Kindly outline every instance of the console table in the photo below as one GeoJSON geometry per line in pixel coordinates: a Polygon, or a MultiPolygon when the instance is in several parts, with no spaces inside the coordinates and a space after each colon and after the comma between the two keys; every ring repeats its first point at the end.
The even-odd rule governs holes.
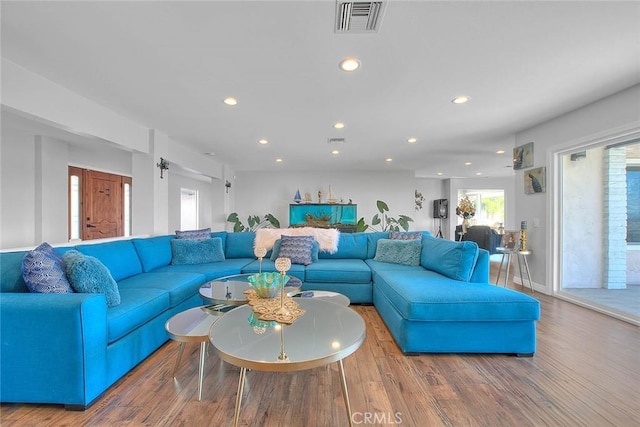
{"type": "Polygon", "coordinates": [[[323,203],[300,203],[289,205],[289,223],[290,227],[336,228],[343,232],[355,232],[357,224],[357,205],[353,204],[323,203]]]}

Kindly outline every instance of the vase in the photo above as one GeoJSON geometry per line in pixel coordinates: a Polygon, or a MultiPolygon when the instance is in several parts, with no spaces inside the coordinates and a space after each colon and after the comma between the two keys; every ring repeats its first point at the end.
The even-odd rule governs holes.
{"type": "Polygon", "coordinates": [[[465,235],[470,225],[469,222],[470,221],[466,218],[464,218],[462,224],[462,233],[465,235]]]}

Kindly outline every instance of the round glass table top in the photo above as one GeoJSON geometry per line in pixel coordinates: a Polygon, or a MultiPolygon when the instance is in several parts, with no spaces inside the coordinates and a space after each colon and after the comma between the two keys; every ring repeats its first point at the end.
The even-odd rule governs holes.
{"type": "Polygon", "coordinates": [[[315,298],[296,298],[299,308],[307,311],[291,325],[282,325],[275,322],[259,321],[249,305],[238,307],[228,312],[212,325],[208,337],[222,360],[237,366],[262,371],[278,372],[304,370],[326,365],[343,359],[357,350],[365,339],[366,331],[364,320],[357,312],[345,306],[315,298]],[[281,358],[282,353],[286,354],[286,360],[281,358]]]}
{"type": "Polygon", "coordinates": [[[189,309],[173,316],[166,322],[165,327],[171,338],[177,341],[188,342],[200,342],[207,339],[211,325],[223,315],[225,311],[216,310],[212,310],[207,306],[202,306],[189,309]]]}
{"type": "Polygon", "coordinates": [[[202,298],[215,304],[242,305],[247,303],[247,299],[244,290],[252,289],[247,279],[252,274],[240,274],[215,279],[206,283],[200,288],[199,293],[202,298]]]}

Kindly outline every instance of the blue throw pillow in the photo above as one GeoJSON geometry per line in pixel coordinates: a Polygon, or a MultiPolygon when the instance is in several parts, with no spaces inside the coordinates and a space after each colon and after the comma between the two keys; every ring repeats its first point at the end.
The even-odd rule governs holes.
{"type": "Polygon", "coordinates": [[[218,237],[200,240],[182,239],[175,239],[171,241],[172,253],[172,259],[171,263],[175,265],[186,264],[199,264],[224,261],[225,257],[222,245],[222,239],[218,237]]]}
{"type": "Polygon", "coordinates": [[[105,295],[107,307],[111,307],[119,305],[121,301],[119,290],[116,282],[105,265],[96,258],[92,256],[85,255],[75,250],[70,250],[63,255],[70,284],[79,293],[101,293],[105,295]]]}
{"type": "Polygon", "coordinates": [[[204,228],[206,229],[192,230],[184,230],[186,231],[176,230],[175,233],[177,239],[181,239],[200,240],[211,238],[211,228],[204,228]]]}
{"type": "MultiPolygon", "coordinates": [[[[281,239],[277,239],[274,244],[270,258],[270,260],[275,261],[279,256],[280,249],[281,243],[281,239]]],[[[314,239],[312,244],[311,257],[313,262],[318,261],[319,247],[319,243],[314,239]]]]}
{"type": "Polygon", "coordinates": [[[435,238],[431,236],[423,235],[422,240],[422,248],[420,264],[427,269],[437,272],[453,279],[468,282],[471,277],[477,261],[479,253],[479,249],[477,243],[470,241],[463,241],[457,242],[440,238],[435,238]]]}
{"type": "Polygon", "coordinates": [[[291,263],[294,264],[309,265],[313,263],[312,254],[312,249],[314,240],[314,236],[293,236],[281,235],[281,243],[277,257],[285,257],[291,259],[291,263]]]}
{"type": "Polygon", "coordinates": [[[70,293],[74,292],[67,278],[65,264],[62,258],[48,243],[44,242],[33,250],[28,252],[23,258],[21,268],[24,281],[30,291],[36,293],[70,293]]]}
{"type": "Polygon", "coordinates": [[[377,243],[377,248],[374,260],[376,261],[414,266],[418,266],[420,263],[421,245],[421,240],[411,239],[407,240],[403,239],[379,239],[377,243]]]}

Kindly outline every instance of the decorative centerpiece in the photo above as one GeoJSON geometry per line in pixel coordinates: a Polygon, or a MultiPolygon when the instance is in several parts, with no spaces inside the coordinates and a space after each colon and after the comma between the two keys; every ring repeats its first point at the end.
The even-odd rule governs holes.
{"type": "Polygon", "coordinates": [[[262,273],[261,269],[263,257],[266,255],[267,251],[267,249],[263,247],[257,247],[254,249],[254,253],[257,258],[258,258],[259,262],[259,273],[262,273]]]}
{"type": "Polygon", "coordinates": [[[290,277],[282,275],[278,272],[263,272],[261,273],[255,274],[248,277],[248,281],[255,291],[258,296],[262,298],[273,298],[277,296],[290,277]]]}
{"type": "Polygon", "coordinates": [[[475,205],[469,200],[468,196],[464,196],[460,201],[456,209],[456,215],[460,216],[463,220],[462,225],[462,234],[466,234],[467,229],[469,226],[469,219],[475,215],[476,211],[475,205]]]}

